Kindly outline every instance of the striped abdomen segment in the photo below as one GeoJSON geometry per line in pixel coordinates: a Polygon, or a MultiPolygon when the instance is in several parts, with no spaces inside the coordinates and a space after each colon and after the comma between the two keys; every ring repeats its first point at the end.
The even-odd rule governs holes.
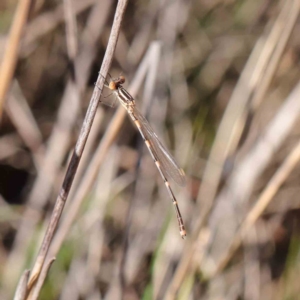
{"type": "Polygon", "coordinates": [[[175,209],[179,227],[179,230],[182,238],[185,238],[186,234],[186,230],[185,229],[180,211],[174,194],[166,177],[163,172],[161,164],[155,152],[155,150],[153,146],[152,148],[151,141],[147,135],[148,135],[146,131],[143,131],[140,122],[136,116],[134,114],[134,109],[127,109],[130,116],[133,121],[137,127],[149,151],[161,176],[163,178],[165,185],[172,200],[175,209]]]}

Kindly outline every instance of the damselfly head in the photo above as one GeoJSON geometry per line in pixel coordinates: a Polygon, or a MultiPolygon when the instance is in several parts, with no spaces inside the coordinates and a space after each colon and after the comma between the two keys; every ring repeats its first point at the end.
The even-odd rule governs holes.
{"type": "Polygon", "coordinates": [[[120,75],[118,79],[119,84],[123,84],[125,81],[125,77],[121,75],[120,75]]]}
{"type": "Polygon", "coordinates": [[[111,79],[110,83],[109,84],[109,88],[112,90],[117,90],[125,81],[125,77],[120,75],[117,79],[111,79]]]}

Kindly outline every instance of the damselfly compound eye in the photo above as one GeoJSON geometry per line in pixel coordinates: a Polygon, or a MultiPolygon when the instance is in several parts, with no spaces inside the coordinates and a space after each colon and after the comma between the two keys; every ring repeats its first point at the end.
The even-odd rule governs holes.
{"type": "Polygon", "coordinates": [[[123,84],[125,81],[125,77],[123,76],[119,76],[119,80],[120,84],[123,84]]]}

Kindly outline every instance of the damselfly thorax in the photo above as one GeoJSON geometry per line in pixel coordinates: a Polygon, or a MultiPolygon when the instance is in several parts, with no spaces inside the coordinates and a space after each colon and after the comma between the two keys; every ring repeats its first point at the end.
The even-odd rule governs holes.
{"type": "Polygon", "coordinates": [[[123,76],[119,76],[118,78],[114,80],[112,78],[108,86],[113,92],[121,103],[126,109],[131,106],[134,105],[135,105],[135,101],[133,97],[124,89],[122,85],[125,81],[125,77],[123,76]]]}

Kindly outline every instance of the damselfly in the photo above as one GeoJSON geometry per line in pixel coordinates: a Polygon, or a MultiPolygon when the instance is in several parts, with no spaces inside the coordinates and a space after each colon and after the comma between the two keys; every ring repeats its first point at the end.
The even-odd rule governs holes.
{"type": "Polygon", "coordinates": [[[126,91],[122,85],[125,81],[125,76],[120,76],[115,79],[111,79],[110,83],[105,85],[116,95],[116,97],[127,111],[129,115],[137,127],[148,149],[163,180],[174,205],[177,217],[180,233],[183,239],[186,235],[186,232],[176,198],[171,188],[167,177],[171,178],[178,184],[184,186],[186,181],[184,172],[178,165],[173,157],[160,141],[149,123],[137,108],[133,97],[126,91]]]}

